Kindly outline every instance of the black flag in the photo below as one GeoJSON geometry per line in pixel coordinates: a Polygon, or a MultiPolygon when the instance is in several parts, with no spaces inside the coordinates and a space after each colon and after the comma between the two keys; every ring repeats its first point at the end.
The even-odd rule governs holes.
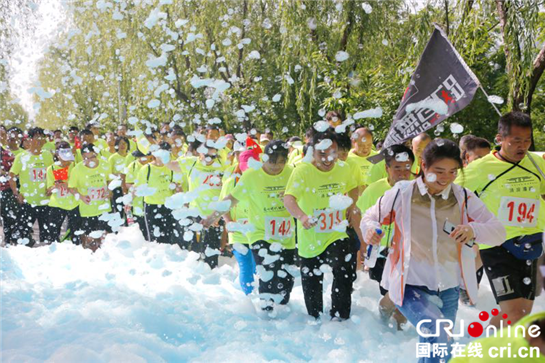
{"type": "Polygon", "coordinates": [[[442,29],[435,25],[435,29],[423,53],[409,85],[406,90],[395,116],[383,146],[384,149],[395,144],[399,144],[421,133],[426,131],[440,123],[448,117],[465,108],[472,100],[480,83],[476,77],[447,38],[442,29]]]}

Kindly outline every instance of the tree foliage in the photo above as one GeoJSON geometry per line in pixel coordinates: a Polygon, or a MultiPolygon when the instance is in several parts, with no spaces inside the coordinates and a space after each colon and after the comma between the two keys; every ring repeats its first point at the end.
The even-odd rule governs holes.
{"type": "MultiPolygon", "coordinates": [[[[477,76],[488,93],[501,96],[508,101],[500,106],[502,112],[517,108],[520,98],[529,112],[529,94],[533,93],[532,114],[540,116],[545,113],[544,94],[540,83],[532,79],[543,36],[543,15],[539,13],[540,3],[523,0],[498,3],[486,0],[430,1],[421,9],[405,1],[277,0],[100,0],[69,3],[70,21],[43,59],[39,78],[46,97],[35,96],[40,105],[36,122],[49,128],[70,124],[82,124],[98,117],[108,126],[136,118],[154,122],[175,121],[191,132],[198,125],[220,122],[229,131],[240,132],[250,127],[269,128],[281,137],[300,133],[330,110],[341,110],[346,116],[380,106],[384,112],[382,118],[361,120],[374,128],[379,139],[385,137],[400,100],[435,23],[442,26],[459,52],[477,76]]],[[[470,106],[446,121],[461,123],[467,132],[493,139],[498,115],[480,91],[470,106]]],[[[543,125],[542,117],[534,117],[540,129],[543,125]]],[[[435,134],[451,137],[447,126],[444,132],[435,134]]]]}

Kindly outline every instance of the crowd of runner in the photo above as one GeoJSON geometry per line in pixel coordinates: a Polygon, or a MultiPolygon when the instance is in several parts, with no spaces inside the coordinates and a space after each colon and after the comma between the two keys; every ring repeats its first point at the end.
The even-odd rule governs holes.
{"type": "MultiPolygon", "coordinates": [[[[515,111],[501,116],[494,145],[482,138],[465,134],[458,143],[445,139],[434,139],[424,132],[405,144],[381,149],[370,128],[343,123],[340,113],[331,110],[324,120],[308,129],[302,141],[297,135],[286,140],[254,129],[244,134],[228,134],[213,124],[187,135],[179,125],[165,123],[157,127],[147,122],[130,131],[126,124],[102,135],[99,123],[91,122],[82,130],[72,126],[65,135],[60,129],[50,133],[36,126],[27,130],[0,128],[1,158],[0,201],[5,245],[33,246],[68,241],[96,251],[107,233],[115,233],[125,226],[136,224],[147,241],[172,244],[197,253],[212,268],[217,266],[220,253],[232,253],[238,264],[241,290],[247,295],[257,288],[264,312],[274,312],[275,306],[289,303],[295,272],[299,268],[307,313],[318,319],[324,314],[323,273],[333,272],[330,318],[338,321],[350,318],[353,285],[359,269],[366,268],[371,279],[380,282],[380,316],[387,322],[392,318],[400,326],[407,321],[415,325],[423,319],[431,319],[425,327],[433,332],[438,318],[456,319],[459,301],[472,306],[476,302],[479,283],[485,272],[501,312],[489,323],[498,327],[503,313],[514,323],[531,313],[538,286],[538,260],[543,253],[542,234],[545,224],[542,196],[545,192],[545,159],[528,151],[532,141],[532,123],[529,116],[515,111]],[[374,248],[378,253],[378,259],[364,268],[363,262],[374,248]],[[38,221],[39,241],[33,239],[33,225],[38,221]],[[379,153],[381,161],[367,160],[379,153]]],[[[438,337],[420,339],[425,342],[450,343],[443,330],[438,337]]]]}

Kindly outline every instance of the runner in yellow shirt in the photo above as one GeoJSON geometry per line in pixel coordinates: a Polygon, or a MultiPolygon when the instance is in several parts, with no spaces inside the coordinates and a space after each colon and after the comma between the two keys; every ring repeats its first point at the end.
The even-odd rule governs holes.
{"type": "Polygon", "coordinates": [[[129,138],[123,137],[116,137],[114,146],[116,152],[109,157],[108,162],[113,175],[117,177],[120,183],[119,185],[112,190],[112,206],[114,211],[120,213],[123,217],[124,211],[124,207],[123,202],[118,198],[122,198],[126,194],[128,190],[126,186],[125,175],[125,164],[130,146],[129,138]]]}
{"type": "Polygon", "coordinates": [[[83,234],[81,236],[82,246],[96,251],[100,246],[105,236],[105,232],[111,232],[111,228],[106,221],[99,219],[102,214],[111,212],[111,193],[108,188],[108,182],[111,171],[108,163],[99,158],[96,148],[93,144],[84,144],[81,149],[81,153],[83,158],[83,162],[79,163],[71,172],[68,184],[70,191],[76,198],[79,202],[79,207],[82,223],[83,234]]]}
{"type": "MultiPolygon", "coordinates": [[[[295,254],[295,222],[285,207],[282,199],[289,179],[293,171],[292,167],[287,165],[288,147],[283,140],[274,140],[267,144],[263,156],[263,166],[257,169],[250,167],[242,176],[237,185],[225,199],[231,201],[231,208],[248,202],[248,223],[252,228],[247,234],[260,279],[259,284],[259,292],[262,299],[262,309],[266,311],[272,311],[275,304],[288,304],[294,283],[293,270],[295,254]]],[[[243,159],[246,155],[253,156],[257,160],[253,151],[246,151],[241,156],[241,169],[245,170],[247,162],[243,159]]],[[[205,226],[210,224],[223,213],[216,212],[205,221],[205,226]]]]}
{"type": "Polygon", "coordinates": [[[368,184],[367,180],[370,168],[373,164],[366,158],[376,155],[376,151],[372,150],[373,142],[373,134],[368,128],[364,127],[355,130],[351,136],[354,147],[350,152],[347,158],[359,166],[363,181],[363,186],[359,188],[360,195],[368,184]]]}
{"type": "MultiPolygon", "coordinates": [[[[415,161],[412,167],[412,173],[416,175],[420,172],[420,158],[425,147],[430,143],[432,139],[427,133],[422,133],[412,139],[411,144],[412,151],[415,156],[415,161]]],[[[384,178],[387,177],[384,160],[383,160],[372,166],[369,170],[369,173],[367,181],[369,184],[384,178]]]]}
{"type": "Polygon", "coordinates": [[[296,136],[294,136],[289,139],[290,151],[289,149],[288,160],[288,164],[293,166],[295,161],[297,157],[303,154],[303,147],[304,145],[300,137],[296,136]]]}
{"type": "Polygon", "coordinates": [[[100,123],[96,121],[92,121],[92,122],[87,123],[86,128],[92,132],[94,136],[94,139],[92,143],[93,143],[98,150],[99,154],[99,156],[104,156],[102,153],[103,150],[107,150],[110,148],[109,147],[106,141],[102,138],[101,137],[101,127],[100,123]]]}
{"type": "MultiPolygon", "coordinates": [[[[542,238],[543,224],[540,195],[545,194],[545,180],[538,169],[545,170],[545,160],[528,152],[531,142],[532,122],[529,116],[521,112],[510,112],[500,118],[496,139],[500,144],[499,150],[471,163],[457,179],[457,183],[475,192],[488,208],[501,221],[507,232],[506,241],[503,245],[494,248],[480,243],[480,255],[491,285],[495,298],[503,313],[508,314],[510,321],[515,322],[531,312],[535,298],[537,282],[537,260],[543,252],[542,238]]],[[[502,313],[490,320],[492,325],[499,326],[502,313]]]]}
{"type": "MultiPolygon", "coordinates": [[[[229,243],[233,248],[232,252],[236,259],[239,267],[239,281],[242,291],[247,295],[253,291],[254,275],[256,272],[256,266],[254,258],[250,248],[250,242],[247,230],[249,219],[248,201],[243,201],[240,203],[232,203],[229,211],[223,215],[228,233],[228,239],[229,243]]],[[[241,151],[239,150],[234,153],[237,161],[235,166],[225,173],[223,180],[223,184],[220,199],[223,200],[227,199],[238,184],[239,185],[242,174],[248,171],[247,159],[249,154],[257,160],[258,156],[252,151],[241,151]],[[242,156],[242,163],[239,162],[242,156]]],[[[206,228],[215,223],[218,218],[212,221],[210,215],[202,224],[206,228]]]]}
{"type": "Polygon", "coordinates": [[[38,127],[33,127],[28,132],[29,146],[28,150],[22,152],[16,156],[10,171],[10,187],[15,197],[21,208],[19,210],[18,227],[15,231],[15,240],[20,240],[19,243],[27,243],[28,246],[33,246],[35,242],[32,238],[32,227],[35,221],[38,220],[39,228],[39,236],[40,242],[52,243],[52,239],[47,225],[49,209],[48,205],[49,199],[46,194],[46,171],[49,166],[53,164],[53,157],[51,153],[47,151],[43,151],[42,148],[46,140],[44,130],[38,127]],[[16,182],[17,178],[19,182],[19,188],[16,182]]]}
{"type": "MultiPolygon", "coordinates": [[[[355,158],[349,156],[352,143],[351,138],[347,133],[337,133],[338,159],[348,164],[352,170],[353,177],[358,187],[358,193],[364,190],[365,187],[364,176],[361,170],[361,166],[355,158]]],[[[357,257],[357,269],[363,266],[360,253],[361,244],[356,231],[352,226],[348,226],[346,232],[354,248],[354,252],[357,257]]],[[[357,278],[355,274],[353,278],[357,278]]]]}
{"type": "MultiPolygon", "coordinates": [[[[385,150],[385,161],[388,177],[375,182],[368,186],[358,200],[356,205],[363,214],[378,202],[381,203],[381,199],[385,192],[389,190],[399,181],[412,179],[411,167],[415,158],[413,152],[407,147],[403,145],[394,145],[385,150]]],[[[399,329],[408,320],[398,311],[388,295],[388,291],[383,288],[380,284],[393,233],[393,225],[382,225],[382,233],[387,237],[382,239],[380,249],[379,256],[374,267],[369,268],[369,277],[379,283],[379,287],[382,297],[379,303],[379,311],[383,321],[388,322],[393,315],[399,329]]],[[[384,211],[385,216],[390,211],[384,211]]],[[[365,253],[364,249],[361,253],[365,253]]]]}
{"type": "Polygon", "coordinates": [[[330,265],[333,271],[332,307],[330,311],[330,317],[340,319],[348,319],[350,315],[352,287],[356,264],[356,257],[345,230],[348,224],[346,216],[350,217],[353,226],[359,225],[359,221],[352,212],[358,197],[358,189],[349,164],[338,161],[336,135],[331,131],[314,134],[311,145],[306,153],[312,153],[313,159],[312,163],[302,163],[296,167],[288,182],[284,198],[285,207],[298,222],[298,251],[301,258],[301,270],[303,290],[308,314],[318,319],[323,310],[323,273],[316,273],[324,263],[330,265]]]}
{"type": "Polygon", "coordinates": [[[167,168],[164,163],[162,152],[166,152],[166,155],[170,156],[171,146],[166,142],[162,142],[158,145],[159,149],[154,151],[153,161],[140,169],[138,175],[135,185],[136,195],[143,196],[144,204],[144,219],[147,229],[147,235],[144,236],[150,242],[155,240],[160,243],[164,243],[175,244],[175,238],[175,231],[177,232],[177,222],[174,218],[170,209],[165,206],[166,199],[170,197],[177,192],[181,192],[181,188],[179,184],[181,181],[181,175],[175,173],[167,168]]]}
{"type": "Polygon", "coordinates": [[[126,167],[125,172],[126,177],[125,179],[128,192],[132,197],[130,205],[130,209],[134,218],[134,221],[138,224],[143,236],[147,236],[148,232],[144,218],[144,204],[143,197],[135,195],[135,185],[139,171],[153,160],[152,154],[145,155],[139,150],[137,150],[130,154],[130,155],[136,159],[126,167]]]}
{"type": "Polygon", "coordinates": [[[68,236],[74,244],[80,244],[79,238],[76,234],[80,226],[80,220],[78,202],[68,188],[68,180],[74,167],[74,158],[69,142],[62,141],[57,144],[57,148],[55,155],[58,161],[47,168],[47,194],[50,198],[49,207],[50,207],[49,222],[53,241],[61,242],[61,228],[65,218],[67,221],[68,236]]]}
{"type": "Polygon", "coordinates": [[[136,151],[137,147],[136,142],[127,136],[128,128],[126,124],[122,124],[118,126],[116,134],[117,137],[126,137],[129,141],[129,147],[128,152],[131,153],[135,151],[136,151]]]}
{"type": "MultiPolygon", "coordinates": [[[[198,158],[190,157],[170,162],[167,166],[172,170],[183,174],[189,192],[198,193],[198,196],[191,202],[189,206],[198,210],[199,217],[192,218],[194,223],[201,223],[202,219],[214,212],[213,206],[218,202],[222,187],[222,178],[226,168],[218,154],[218,150],[214,148],[201,145],[198,150],[199,154],[198,158]]],[[[216,225],[211,227],[201,233],[196,233],[190,247],[193,251],[201,254],[201,259],[205,262],[212,268],[217,268],[219,251],[223,229],[223,220],[216,225]]]]}
{"type": "Polygon", "coordinates": [[[462,152],[462,159],[464,162],[464,167],[468,165],[472,162],[481,158],[487,155],[491,152],[491,145],[486,139],[474,136],[468,139],[467,139],[464,145],[464,149],[462,152]]]}

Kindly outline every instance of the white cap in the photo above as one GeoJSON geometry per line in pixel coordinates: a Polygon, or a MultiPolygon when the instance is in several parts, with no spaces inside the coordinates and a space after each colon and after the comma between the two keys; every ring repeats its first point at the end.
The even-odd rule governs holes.
{"type": "Polygon", "coordinates": [[[64,149],[59,149],[58,151],[58,155],[61,160],[66,161],[74,161],[75,159],[71,149],[66,148],[64,149]]]}

